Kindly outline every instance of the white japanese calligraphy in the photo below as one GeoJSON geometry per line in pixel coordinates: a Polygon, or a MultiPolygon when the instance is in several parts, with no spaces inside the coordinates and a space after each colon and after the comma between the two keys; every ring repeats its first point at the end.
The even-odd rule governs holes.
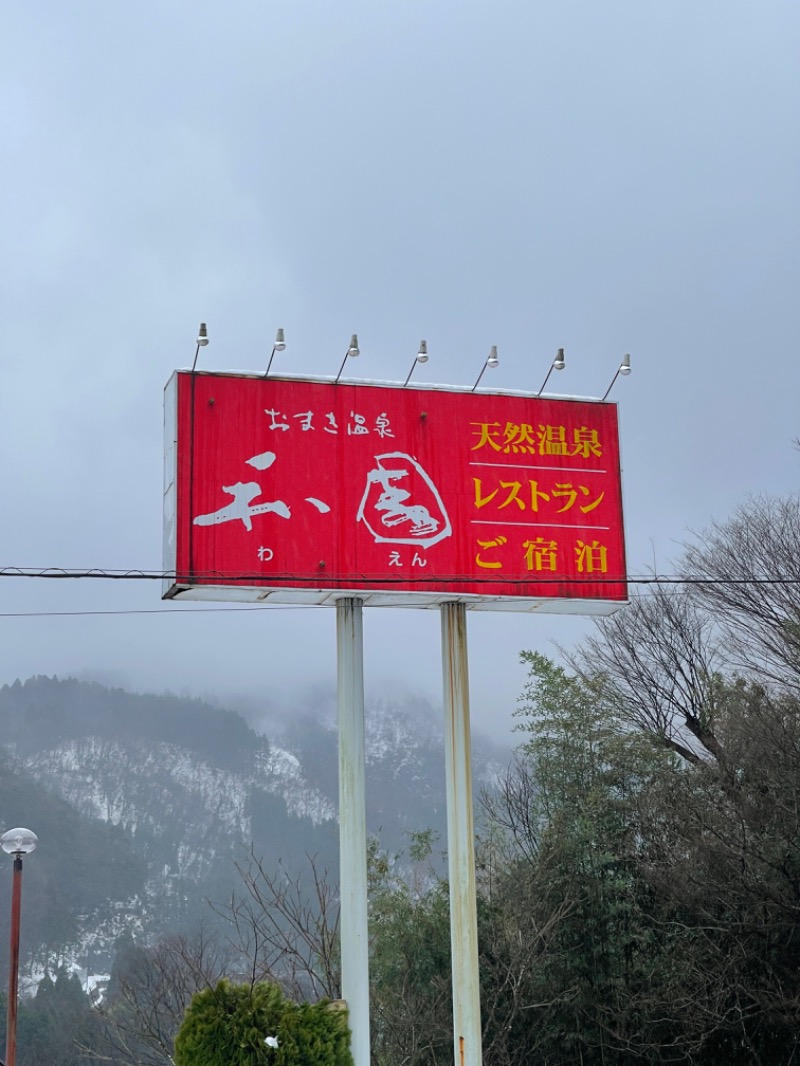
{"type": "Polygon", "coordinates": [[[390,422],[385,412],[383,412],[376,418],[375,431],[381,438],[395,436],[390,427],[390,422]]]}
{"type": "Polygon", "coordinates": [[[423,468],[407,453],[396,452],[375,456],[376,466],[368,472],[365,489],[357,515],[357,521],[363,522],[377,542],[417,544],[427,548],[452,535],[452,527],[438,489],[423,468]],[[411,489],[405,486],[414,484],[429,497],[425,502],[413,501],[411,489]],[[379,523],[372,512],[377,512],[380,517],[379,523]],[[426,502],[436,509],[435,515],[426,502]],[[390,532],[396,527],[398,532],[390,532]]]}
{"type": "Polygon", "coordinates": [[[268,513],[274,513],[283,518],[287,519],[291,517],[291,510],[282,500],[252,505],[252,501],[262,493],[261,486],[254,482],[243,483],[238,481],[235,485],[221,487],[223,491],[233,497],[233,501],[212,513],[196,516],[193,521],[194,525],[205,526],[240,520],[248,531],[252,530],[252,516],[268,513]]]}
{"type": "Polygon", "coordinates": [[[276,457],[274,452],[268,451],[246,460],[246,463],[259,470],[267,470],[274,462],[276,457]]]}
{"type": "Polygon", "coordinates": [[[351,411],[350,416],[353,421],[353,425],[348,425],[347,430],[348,434],[357,435],[364,435],[369,433],[369,429],[365,426],[366,418],[361,414],[351,411]]]}
{"type": "Polygon", "coordinates": [[[306,497],[306,501],[314,506],[321,513],[328,513],[331,509],[329,505],[322,501],[314,497],[306,497]]]}
{"type": "Polygon", "coordinates": [[[278,421],[279,417],[285,418],[286,416],[273,409],[265,409],[265,413],[271,417],[271,423],[268,429],[273,430],[279,429],[286,432],[289,428],[289,424],[286,422],[282,422],[278,421]]]}

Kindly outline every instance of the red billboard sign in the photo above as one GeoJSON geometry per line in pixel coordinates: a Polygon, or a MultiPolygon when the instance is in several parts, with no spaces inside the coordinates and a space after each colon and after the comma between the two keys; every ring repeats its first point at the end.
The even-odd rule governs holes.
{"type": "Polygon", "coordinates": [[[461,599],[477,609],[608,613],[627,599],[616,404],[447,389],[184,372],[174,374],[166,389],[165,569],[174,574],[164,591],[167,597],[250,599],[313,603],[332,602],[340,592],[358,593],[370,605],[430,605],[461,599]]]}

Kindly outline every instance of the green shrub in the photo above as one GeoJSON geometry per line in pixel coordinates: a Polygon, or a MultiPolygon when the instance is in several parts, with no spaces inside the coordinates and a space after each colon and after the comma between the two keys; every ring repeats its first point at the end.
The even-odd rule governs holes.
{"type": "Polygon", "coordinates": [[[327,1001],[298,1005],[286,999],[277,985],[268,984],[237,985],[223,979],[215,988],[201,991],[193,997],[175,1041],[175,1066],[352,1066],[346,1012],[331,1009],[327,1001]],[[278,1047],[268,1046],[266,1037],[277,1037],[278,1047]]]}

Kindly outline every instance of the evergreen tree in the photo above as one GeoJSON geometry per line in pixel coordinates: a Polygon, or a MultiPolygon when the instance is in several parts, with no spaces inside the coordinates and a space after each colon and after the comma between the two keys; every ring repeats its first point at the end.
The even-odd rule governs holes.
{"type": "Polygon", "coordinates": [[[297,1005],[286,999],[278,987],[272,984],[238,985],[223,979],[216,987],[198,992],[188,1007],[183,1024],[175,1040],[175,1066],[352,1066],[345,1012],[331,1009],[327,1002],[297,1005]]]}

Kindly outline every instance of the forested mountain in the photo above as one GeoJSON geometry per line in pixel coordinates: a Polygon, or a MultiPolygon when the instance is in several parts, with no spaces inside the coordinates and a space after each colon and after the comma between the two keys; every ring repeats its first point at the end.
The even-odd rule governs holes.
{"type": "MultiPolygon", "coordinates": [[[[335,727],[301,708],[283,737],[271,739],[252,730],[240,715],[196,699],[136,694],[91,683],[40,676],[0,688],[0,732],[6,745],[0,765],[0,826],[27,825],[40,836],[39,849],[25,864],[25,944],[43,964],[71,943],[90,944],[97,967],[118,935],[126,929],[153,935],[214,920],[208,902],[229,899],[237,883],[236,863],[245,863],[251,850],[269,868],[299,869],[309,855],[336,880],[338,873],[338,766],[335,727]]],[[[439,722],[426,717],[425,708],[381,702],[370,707],[367,714],[368,826],[393,851],[404,847],[406,831],[431,829],[445,837],[444,768],[439,722]]],[[[488,748],[477,753],[476,780],[487,781],[498,769],[488,748]]],[[[0,939],[9,910],[0,897],[0,939]]]]}

